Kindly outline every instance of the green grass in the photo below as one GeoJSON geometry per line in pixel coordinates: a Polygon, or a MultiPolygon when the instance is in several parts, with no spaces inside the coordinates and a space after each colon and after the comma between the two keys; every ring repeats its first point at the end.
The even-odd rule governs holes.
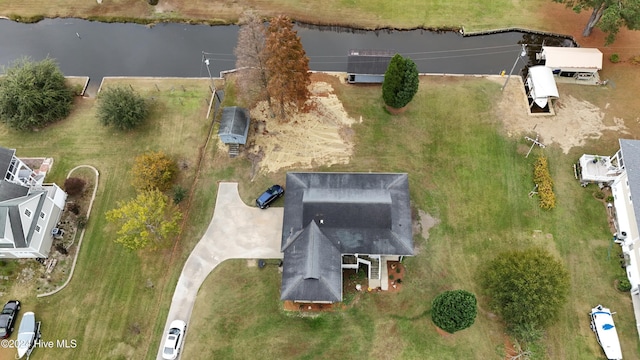
{"type": "Polygon", "coordinates": [[[504,358],[504,326],[487,307],[487,300],[478,286],[476,272],[481,264],[503,250],[540,246],[562,259],[572,277],[568,304],[558,311],[558,322],[549,328],[544,338],[536,347],[539,359],[550,358],[576,359],[601,357],[601,352],[590,329],[587,314],[592,307],[601,302],[617,311],[616,323],[626,358],[638,357],[637,336],[628,294],[616,292],[613,280],[620,275],[617,245],[611,248],[604,205],[593,198],[593,188],[582,188],[574,178],[571,163],[576,160],[554,147],[546,149],[557,197],[557,208],[552,211],[541,211],[536,199],[527,195],[533,187],[532,170],[538,148],[527,159],[521,150],[524,140],[506,138],[490,107],[500,92],[499,85],[482,79],[434,78],[422,79],[420,91],[404,115],[393,117],[384,112],[378,87],[357,87],[332,84],[351,116],[364,119],[363,123],[354,126],[357,139],[356,152],[350,164],[322,169],[333,171],[400,171],[409,173],[412,204],[441,220],[440,224],[431,230],[428,242],[417,236],[418,255],[406,260],[407,275],[399,294],[359,294],[348,310],[324,314],[318,318],[304,318],[283,311],[279,299],[280,276],[274,268],[251,268],[243,261],[229,261],[222,264],[207,279],[198,296],[192,320],[184,354],[189,359],[244,359],[259,354],[263,357],[284,359],[383,358],[389,356],[406,359],[436,358],[441,359],[504,358]],[[478,294],[479,314],[473,327],[444,338],[436,332],[429,315],[431,301],[439,292],[460,287],[478,294]]]}
{"type": "Polygon", "coordinates": [[[0,15],[28,22],[38,20],[42,17],[79,17],[102,21],[144,22],[175,21],[217,23],[235,23],[243,11],[249,9],[257,10],[266,16],[285,14],[299,21],[317,24],[318,23],[366,28],[414,28],[418,27],[431,28],[457,28],[464,26],[466,30],[482,30],[516,26],[548,30],[539,17],[529,15],[540,12],[549,2],[544,0],[519,1],[507,0],[479,1],[470,0],[454,1],[430,0],[341,0],[313,1],[283,0],[247,0],[214,2],[206,0],[179,0],[152,6],[141,0],[114,0],[106,1],[99,5],[95,1],[59,0],[54,2],[43,0],[0,0],[0,15]]]}
{"type": "Polygon", "coordinates": [[[191,216],[185,223],[182,237],[175,247],[153,252],[130,253],[113,242],[113,230],[105,222],[104,213],[115,207],[117,201],[127,200],[134,196],[134,190],[130,183],[130,168],[136,155],[149,150],[161,150],[189,164],[180,174],[179,181],[185,188],[192,189],[199,150],[204,144],[210,121],[205,118],[207,107],[206,102],[211,95],[208,80],[177,79],[160,82],[156,80],[119,80],[112,81],[129,83],[146,98],[154,98],[153,110],[150,122],[137,131],[121,132],[101,126],[95,116],[95,100],[77,98],[71,117],[35,133],[15,132],[4,127],[0,128],[0,142],[4,147],[16,148],[18,157],[46,156],[55,158],[54,167],[47,180],[62,184],[69,169],[81,164],[94,165],[100,172],[99,188],[80,253],[74,277],[68,286],[58,294],[44,298],[22,298],[25,309],[34,310],[43,324],[43,340],[75,339],[79,346],[74,349],[37,349],[31,359],[120,359],[144,358],[149,351],[155,353],[177,277],[188,254],[204,230],[212,212],[216,186],[206,177],[213,174],[206,166],[204,176],[193,200],[191,216]],[[154,288],[147,287],[147,281],[152,281],[154,288]],[[155,83],[164,91],[157,91],[155,83]]]}

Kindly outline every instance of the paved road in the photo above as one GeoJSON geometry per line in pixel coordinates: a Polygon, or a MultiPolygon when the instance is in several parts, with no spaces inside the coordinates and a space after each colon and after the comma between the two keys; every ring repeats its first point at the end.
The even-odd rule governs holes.
{"type": "MultiPolygon", "coordinates": [[[[283,214],[283,208],[272,208],[263,210],[245,205],[239,197],[237,183],[224,182],[219,184],[218,193],[213,217],[206,232],[194,248],[184,266],[176,287],[167,319],[159,346],[157,359],[162,359],[162,349],[165,335],[168,331],[168,327],[171,321],[178,319],[184,320],[188,325],[200,286],[212,270],[224,260],[238,258],[282,258],[280,248],[283,214]]],[[[189,341],[188,335],[184,341],[189,341]]]]}

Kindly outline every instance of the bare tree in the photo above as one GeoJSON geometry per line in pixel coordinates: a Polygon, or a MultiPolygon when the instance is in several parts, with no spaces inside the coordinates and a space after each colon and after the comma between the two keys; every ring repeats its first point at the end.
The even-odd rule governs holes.
{"type": "Polygon", "coordinates": [[[264,50],[266,29],[264,24],[258,13],[252,11],[244,12],[240,20],[241,26],[238,35],[238,42],[234,52],[236,56],[237,82],[238,92],[242,99],[251,104],[256,101],[267,100],[270,106],[271,100],[267,91],[268,77],[264,50]]]}
{"type": "Polygon", "coordinates": [[[271,21],[267,30],[267,35],[265,43],[266,67],[268,76],[267,91],[272,101],[272,113],[278,113],[280,121],[285,121],[288,108],[300,110],[310,96],[308,88],[310,84],[309,62],[297,32],[293,30],[293,24],[287,16],[278,16],[271,21]]]}

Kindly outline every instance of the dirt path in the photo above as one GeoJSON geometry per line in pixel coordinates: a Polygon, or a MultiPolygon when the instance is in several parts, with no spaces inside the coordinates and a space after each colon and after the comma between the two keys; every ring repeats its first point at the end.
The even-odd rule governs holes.
{"type": "MultiPolygon", "coordinates": [[[[611,125],[605,125],[605,112],[595,105],[584,100],[580,100],[566,92],[560,92],[560,97],[554,104],[555,116],[534,116],[528,115],[528,107],[522,81],[518,78],[513,81],[509,82],[495,108],[497,116],[502,120],[507,136],[518,136],[527,135],[533,137],[538,134],[542,143],[546,145],[558,145],[566,155],[573,147],[585,145],[586,140],[600,138],[604,131],[610,130],[618,133],[629,134],[623,119],[614,117],[615,124],[611,125]]],[[[504,83],[504,79],[497,77],[490,77],[495,82],[504,83]]]]}

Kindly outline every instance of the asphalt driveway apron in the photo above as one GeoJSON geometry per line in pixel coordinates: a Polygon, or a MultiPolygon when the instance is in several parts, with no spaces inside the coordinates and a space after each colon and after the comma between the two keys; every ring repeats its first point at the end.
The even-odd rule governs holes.
{"type": "MultiPolygon", "coordinates": [[[[162,360],[162,352],[164,339],[171,321],[178,319],[187,322],[187,335],[189,331],[189,322],[199,288],[212,270],[224,260],[243,258],[249,259],[258,258],[270,259],[282,257],[280,246],[282,230],[283,208],[272,208],[265,210],[245,205],[239,196],[237,183],[222,182],[219,186],[213,217],[205,234],[196,245],[187,260],[178,281],[160,343],[157,358],[162,360]]],[[[190,336],[186,335],[185,342],[189,341],[190,336]]]]}

